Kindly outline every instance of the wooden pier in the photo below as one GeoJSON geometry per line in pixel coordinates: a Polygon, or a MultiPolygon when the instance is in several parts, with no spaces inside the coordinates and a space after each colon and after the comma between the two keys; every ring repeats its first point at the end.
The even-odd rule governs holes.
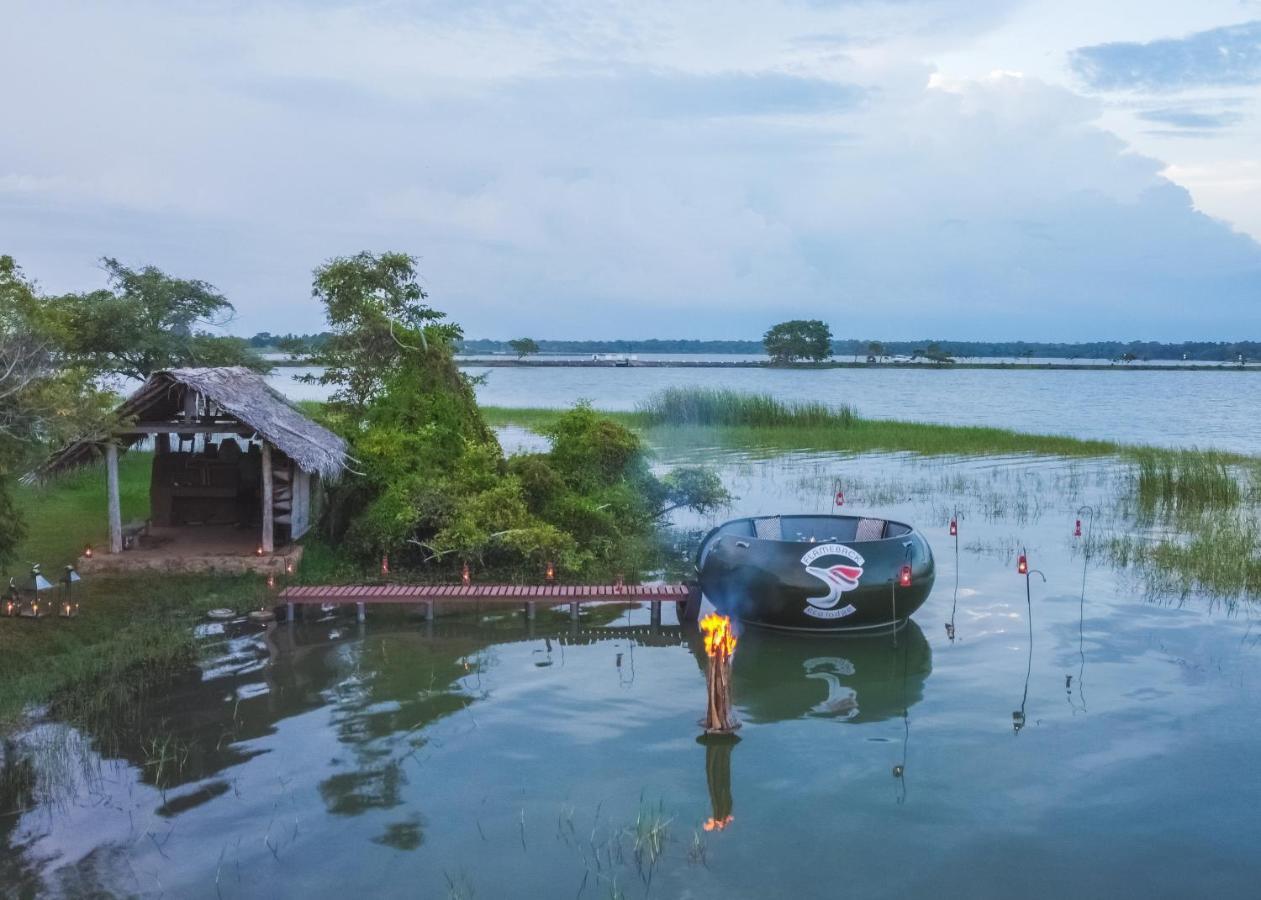
{"type": "Polygon", "coordinates": [[[577,619],[580,605],[616,603],[649,603],[652,623],[660,624],[662,602],[676,602],[690,608],[699,606],[699,588],[683,583],[655,583],[636,585],[558,585],[458,584],[427,585],[411,584],[290,586],[278,593],[278,601],[286,606],[288,617],[292,622],[295,605],[309,604],[356,604],[359,621],[364,620],[367,605],[424,605],[427,619],[433,620],[437,604],[452,607],[474,608],[484,604],[522,604],[528,620],[534,618],[538,606],[569,606],[572,619],[577,619]]]}

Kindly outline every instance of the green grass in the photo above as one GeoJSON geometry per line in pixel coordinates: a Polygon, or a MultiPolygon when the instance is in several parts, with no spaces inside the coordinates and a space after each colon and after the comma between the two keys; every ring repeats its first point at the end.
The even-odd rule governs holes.
{"type": "Polygon", "coordinates": [[[640,407],[640,416],[648,425],[684,427],[742,427],[765,428],[791,427],[798,428],[852,428],[857,421],[855,412],[848,406],[833,408],[819,402],[785,402],[764,394],[752,394],[720,389],[670,388],[655,395],[640,407]]]}
{"type": "MultiPolygon", "coordinates": [[[[19,721],[25,707],[63,697],[75,714],[83,713],[125,684],[161,677],[195,659],[192,625],[211,607],[253,608],[263,603],[265,587],[260,579],[247,577],[146,575],[125,577],[89,576],[80,585],[81,612],[77,618],[36,620],[0,617],[0,732],[19,721]]],[[[9,575],[23,576],[32,562],[39,562],[53,581],[63,565],[74,562],[87,542],[98,548],[107,544],[105,476],[101,468],[90,468],[41,487],[19,487],[15,496],[29,530],[18,550],[18,563],[9,575]]],[[[124,520],[147,516],[151,455],[131,452],[120,459],[120,495],[124,520]]]]}
{"type": "Polygon", "coordinates": [[[1136,452],[1136,495],[1141,509],[1149,512],[1158,509],[1183,512],[1204,509],[1226,509],[1239,505],[1249,491],[1251,481],[1248,473],[1239,470],[1232,457],[1210,451],[1160,451],[1142,450],[1136,452]]]}
{"type": "Polygon", "coordinates": [[[1169,592],[1184,594],[1194,589],[1207,590],[1225,597],[1244,596],[1261,597],[1261,527],[1255,519],[1213,512],[1202,516],[1185,526],[1185,537],[1147,541],[1130,535],[1113,538],[1107,545],[1108,556],[1118,565],[1135,567],[1155,585],[1169,592]]]}

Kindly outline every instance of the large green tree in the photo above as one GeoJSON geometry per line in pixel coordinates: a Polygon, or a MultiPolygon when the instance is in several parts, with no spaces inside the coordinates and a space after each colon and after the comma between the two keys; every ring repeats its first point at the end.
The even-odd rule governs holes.
{"type": "Polygon", "coordinates": [[[173,277],[153,266],[133,269],[108,256],[101,261],[109,284],[101,290],[44,298],[39,307],[43,325],[64,365],[88,366],[99,372],[119,374],[141,379],[158,370],[183,366],[243,365],[263,372],[269,367],[245,339],[217,334],[207,329],[224,327],[236,314],[233,305],[212,285],[204,281],[173,277]]]}
{"type": "Polygon", "coordinates": [[[516,353],[519,359],[523,359],[528,355],[536,355],[541,351],[538,344],[534,339],[526,337],[510,340],[508,343],[510,348],[516,353]]]}
{"type": "Polygon", "coordinates": [[[819,362],[827,360],[831,355],[832,336],[828,325],[820,320],[792,320],[777,324],[767,331],[763,338],[763,346],[775,364],[787,364],[802,360],[819,362]]]}
{"type": "Polygon", "coordinates": [[[327,421],[349,439],[356,472],[333,492],[328,530],[340,545],[363,560],[387,552],[399,563],[450,571],[466,560],[484,571],[541,573],[544,560],[552,560],[567,574],[622,570],[632,575],[645,561],[658,516],[671,504],[707,508],[726,497],[715,477],[688,471],[657,480],[648,467],[637,436],[584,407],[565,415],[550,432],[552,451],[508,460],[477,406],[473,382],[457,369],[452,351],[461,331],[425,302],[412,258],[402,253],[362,254],[335,259],[316,270],[314,294],[325,302],[332,333],[314,357],[328,368],[319,380],[333,390],[327,421]]]}
{"type": "Polygon", "coordinates": [[[26,279],[12,257],[0,255],[0,569],[12,563],[15,550],[24,533],[21,517],[13,502],[11,490],[15,478],[35,462],[40,454],[72,437],[105,427],[109,396],[95,387],[92,369],[68,365],[58,356],[55,337],[46,329],[41,300],[33,283],[26,279]]]}

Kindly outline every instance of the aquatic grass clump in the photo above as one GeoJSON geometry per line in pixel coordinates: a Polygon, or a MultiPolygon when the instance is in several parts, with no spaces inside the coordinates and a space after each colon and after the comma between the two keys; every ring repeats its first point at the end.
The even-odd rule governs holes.
{"type": "Polygon", "coordinates": [[[1136,452],[1135,490],[1140,508],[1149,512],[1157,508],[1181,510],[1233,508],[1240,503],[1245,493],[1240,476],[1232,467],[1228,458],[1223,454],[1211,451],[1189,450],[1166,451],[1150,449],[1136,452]]]}
{"type": "Polygon", "coordinates": [[[1183,539],[1169,538],[1149,542],[1133,536],[1113,537],[1106,546],[1110,558],[1117,565],[1135,567],[1156,585],[1168,591],[1186,593],[1194,589],[1207,590],[1226,597],[1244,596],[1254,598],[1261,596],[1261,525],[1255,519],[1213,514],[1201,517],[1186,532],[1190,535],[1183,539]]]}
{"type": "Polygon", "coordinates": [[[817,428],[822,427],[849,428],[858,420],[854,410],[846,405],[831,407],[819,402],[782,401],[767,394],[753,394],[724,389],[668,388],[641,404],[638,411],[648,424],[675,426],[746,426],[771,428],[789,426],[817,428]]]}

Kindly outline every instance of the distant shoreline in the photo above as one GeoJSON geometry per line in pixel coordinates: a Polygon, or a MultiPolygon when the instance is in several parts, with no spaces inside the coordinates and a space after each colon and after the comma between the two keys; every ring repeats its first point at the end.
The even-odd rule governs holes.
{"type": "MultiPolygon", "coordinates": [[[[540,358],[512,359],[472,359],[456,357],[460,367],[521,368],[691,368],[795,370],[853,369],[947,370],[1116,371],[1204,372],[1209,371],[1261,372],[1261,365],[1240,365],[1236,363],[1182,363],[1161,365],[1149,363],[1080,363],[958,362],[947,364],[902,361],[874,362],[833,361],[820,363],[797,363],[789,365],[774,365],[768,361],[666,360],[638,360],[628,365],[618,365],[608,360],[564,360],[540,358]]],[[[300,360],[276,360],[271,362],[276,368],[304,367],[309,364],[300,360]]]]}

